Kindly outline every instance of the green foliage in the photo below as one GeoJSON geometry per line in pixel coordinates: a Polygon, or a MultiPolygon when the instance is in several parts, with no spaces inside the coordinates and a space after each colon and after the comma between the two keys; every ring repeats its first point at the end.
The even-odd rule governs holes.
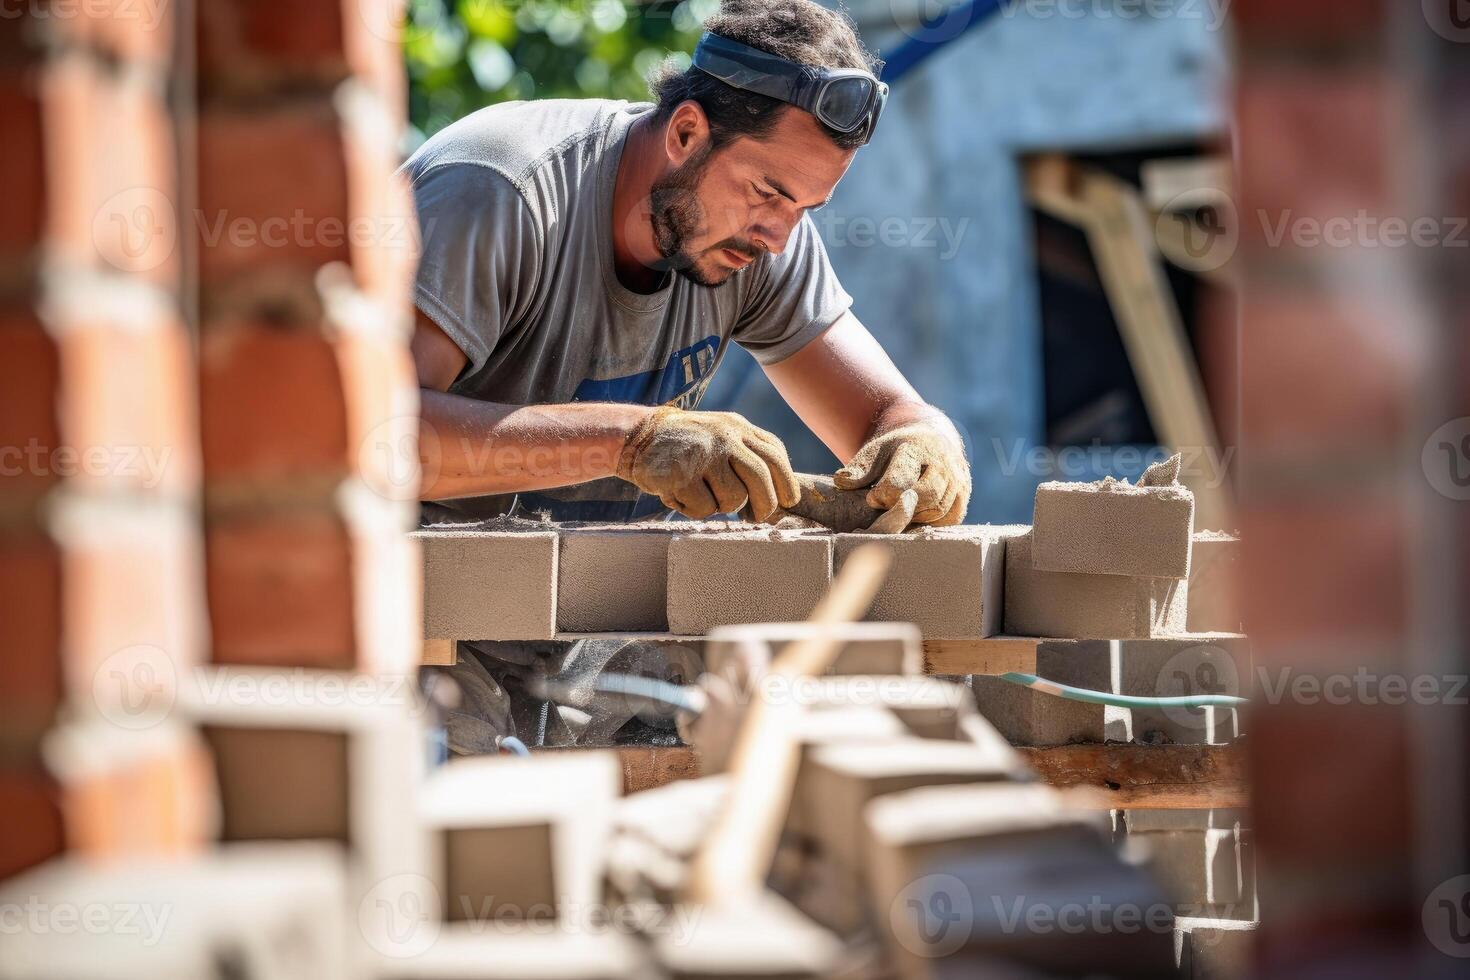
{"type": "Polygon", "coordinates": [[[478,108],[505,101],[536,98],[593,97],[647,100],[647,75],[667,57],[689,58],[704,20],[718,9],[718,0],[663,0],[641,4],[630,0],[410,0],[404,41],[410,84],[410,117],[420,139],[478,108]]]}

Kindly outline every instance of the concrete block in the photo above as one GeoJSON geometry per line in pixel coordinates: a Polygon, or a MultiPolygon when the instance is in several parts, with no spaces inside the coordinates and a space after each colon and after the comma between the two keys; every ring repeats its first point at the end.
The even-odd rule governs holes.
{"type": "Polygon", "coordinates": [[[800,621],[808,617],[831,583],[832,540],[830,535],[769,529],[756,531],[735,530],[723,533],[676,534],[670,542],[668,562],[668,624],[671,632],[682,635],[705,635],[718,626],[748,623],[800,621]]]}
{"type": "Polygon", "coordinates": [[[485,756],[453,760],[431,774],[418,801],[421,820],[432,832],[430,864],[439,887],[443,915],[448,921],[553,920],[584,926],[595,912],[614,800],[621,788],[621,770],[615,752],[590,752],[542,753],[528,760],[485,756]]]}
{"type": "Polygon", "coordinates": [[[1248,820],[1247,811],[1241,808],[1141,808],[1116,811],[1121,815],[1125,829],[1131,833],[1145,833],[1157,831],[1204,830],[1213,829],[1235,830],[1248,820]]]}
{"type": "Polygon", "coordinates": [[[1038,487],[1035,498],[1033,538],[1033,567],[1044,571],[1181,579],[1189,577],[1195,497],[1183,485],[1135,486],[1109,478],[1096,483],[1045,482],[1038,487]]]}
{"type": "Polygon", "coordinates": [[[830,859],[853,870],[861,870],[864,833],[861,814],[867,803],[880,796],[923,786],[1006,781],[1026,774],[1013,753],[1004,747],[993,750],[970,742],[906,738],[863,745],[831,744],[812,751],[804,779],[795,786],[795,804],[820,822],[813,822],[822,851],[830,859]]]}
{"type": "Polygon", "coordinates": [[[936,739],[974,739],[965,724],[975,713],[973,698],[966,687],[953,682],[925,676],[844,676],[813,678],[785,687],[766,685],[768,696],[789,697],[812,709],[825,709],[836,707],[880,707],[892,712],[909,731],[918,737],[936,739]]]}
{"type": "Polygon", "coordinates": [[[430,946],[409,958],[383,957],[370,974],[383,980],[623,980],[628,977],[651,975],[647,956],[632,938],[618,931],[567,930],[542,924],[528,927],[513,922],[488,925],[446,925],[438,929],[430,946]]]}
{"type": "Polygon", "coordinates": [[[838,572],[850,553],[865,544],[878,543],[889,547],[894,560],[867,616],[868,620],[915,623],[926,639],[952,639],[985,637],[999,633],[1003,606],[1004,540],[1025,532],[1025,527],[984,525],[926,529],[900,536],[856,534],[836,535],[834,561],[838,572]]]}
{"type": "Polygon", "coordinates": [[[1130,930],[1104,929],[1104,936],[1069,929],[1033,930],[1008,918],[1019,909],[1023,924],[1030,906],[1076,903],[1077,907],[1149,908],[1159,896],[1146,877],[1118,861],[1112,852],[1102,815],[1071,810],[1060,793],[1046,786],[999,783],[922,788],[886,795],[872,801],[864,812],[869,835],[868,882],[871,911],[900,975],[908,980],[957,976],[1030,975],[1025,969],[1061,975],[1149,973],[1143,956],[1170,958],[1170,933],[1152,939],[1134,923],[1130,930]],[[1163,952],[1148,949],[1162,938],[1163,952]]]}
{"type": "Polygon", "coordinates": [[[1189,577],[1190,593],[1187,624],[1190,633],[1237,633],[1243,631],[1236,578],[1240,539],[1222,531],[1198,531],[1193,536],[1193,553],[1189,577]]]}
{"type": "Polygon", "coordinates": [[[1064,638],[1102,639],[1147,638],[1183,634],[1186,625],[1188,580],[1045,571],[1032,566],[1032,537],[1025,535],[1006,540],[1006,558],[1004,631],[1010,635],[1064,638]]]}
{"type": "Polygon", "coordinates": [[[1253,908],[1253,897],[1249,895],[1237,832],[1230,829],[1173,829],[1142,831],[1129,827],[1124,850],[1141,861],[1184,914],[1221,914],[1231,918],[1241,917],[1248,902],[1253,908]]]}
{"type": "Polygon", "coordinates": [[[1034,672],[1037,676],[1063,684],[1092,690],[1109,691],[1113,690],[1113,669],[1115,642],[1108,640],[1055,640],[1038,643],[1036,647],[1036,668],[1034,672]]]}
{"type": "Polygon", "coordinates": [[[179,706],[183,715],[196,723],[213,754],[219,792],[221,841],[328,839],[351,846],[364,888],[389,880],[411,892],[428,871],[428,838],[420,826],[412,794],[404,790],[422,781],[426,752],[425,731],[411,680],[336,673],[221,667],[198,670],[181,688],[179,706]]]}
{"type": "Polygon", "coordinates": [[[1067,699],[1040,692],[988,675],[976,675],[973,679],[975,702],[982,717],[1013,745],[1030,746],[1062,745],[1075,743],[1131,740],[1131,717],[1128,710],[1067,699]]]}
{"type": "Polygon", "coordinates": [[[1175,920],[1175,944],[1178,975],[1187,980],[1236,980],[1253,975],[1253,949],[1257,922],[1195,917],[1181,917],[1175,920]]]}
{"type": "Polygon", "coordinates": [[[551,639],[556,631],[557,585],[557,535],[553,532],[528,531],[520,532],[425,528],[412,534],[422,546],[424,562],[424,634],[428,639],[521,640],[551,639]]]}
{"type": "Polygon", "coordinates": [[[733,658],[746,657],[765,665],[786,643],[821,632],[834,632],[843,645],[827,674],[835,675],[918,675],[923,673],[923,653],[918,629],[909,623],[846,623],[827,628],[804,622],[751,624],[716,628],[710,632],[705,645],[705,668],[707,672],[732,676],[733,658]]]}
{"type": "Polygon", "coordinates": [[[339,980],[360,975],[348,952],[361,943],[354,920],[349,932],[347,912],[358,908],[348,895],[349,863],[342,848],[322,842],[230,844],[188,861],[129,859],[104,863],[70,857],[50,862],[0,885],[0,908],[17,911],[16,926],[24,923],[25,909],[38,909],[52,928],[6,928],[0,974],[2,978],[67,977],[73,980],[152,980],[159,977],[270,977],[285,980],[339,980]],[[72,928],[51,913],[73,911],[72,928]],[[97,913],[105,910],[110,918],[99,923],[97,913]]]}
{"type": "Polygon", "coordinates": [[[676,920],[689,922],[689,931],[660,930],[653,940],[654,955],[669,980],[753,980],[804,980],[832,976],[843,954],[842,944],[830,933],[815,924],[787,902],[769,891],[750,899],[721,906],[688,909],[678,905],[671,911],[676,920]]]}
{"type": "Polygon", "coordinates": [[[557,597],[557,629],[562,632],[663,631],[668,629],[666,588],[669,544],[677,524],[601,526],[563,526],[560,530],[557,597]]]}
{"type": "MultiPolygon", "coordinates": [[[[1114,644],[1115,693],[1149,697],[1218,694],[1249,697],[1252,687],[1252,656],[1249,640],[1243,636],[1218,634],[1184,638],[1149,640],[1122,640],[1114,644]]],[[[1181,708],[1133,709],[1133,737],[1143,741],[1188,744],[1224,744],[1242,735],[1240,709],[1223,708],[1181,708]]]]}

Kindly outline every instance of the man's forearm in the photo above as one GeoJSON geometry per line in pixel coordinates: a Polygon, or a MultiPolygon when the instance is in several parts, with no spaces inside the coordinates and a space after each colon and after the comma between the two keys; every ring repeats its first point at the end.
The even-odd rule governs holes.
{"type": "Polygon", "coordinates": [[[601,403],[519,406],[485,402],[424,388],[421,393],[420,455],[424,477],[421,498],[429,500],[536,490],[565,486],[616,475],[619,457],[628,436],[652,409],[645,406],[601,403]]]}

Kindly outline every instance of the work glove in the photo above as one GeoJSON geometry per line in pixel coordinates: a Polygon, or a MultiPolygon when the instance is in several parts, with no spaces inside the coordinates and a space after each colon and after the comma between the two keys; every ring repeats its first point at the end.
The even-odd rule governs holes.
{"type": "Polygon", "coordinates": [[[749,504],[748,513],[757,521],[766,521],[778,508],[795,505],[800,492],[784,446],[774,435],[754,426],[737,414],[721,412],[689,412],[668,405],[654,410],[629,437],[620,455],[617,476],[658,497],[664,505],[694,519],[703,519],[718,513],[734,513],[749,504]]]}
{"type": "Polygon", "coordinates": [[[914,422],[873,437],[834,477],[834,486],[846,490],[868,488],[867,503],[875,509],[889,511],[899,507],[907,508],[906,490],[916,493],[912,518],[914,523],[940,525],[958,524],[964,519],[971,490],[970,471],[962,450],[952,439],[934,427],[922,422],[914,422]]]}

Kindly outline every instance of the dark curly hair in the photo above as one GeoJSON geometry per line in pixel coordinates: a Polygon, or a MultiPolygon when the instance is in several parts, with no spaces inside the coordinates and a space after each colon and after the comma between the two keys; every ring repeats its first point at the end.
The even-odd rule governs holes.
{"type": "MultiPolygon", "coordinates": [[[[723,0],[718,13],[705,23],[705,30],[801,64],[818,68],[860,68],[878,74],[883,63],[864,48],[848,15],[825,8],[809,0],[723,0]]],[[[650,80],[650,88],[657,105],[654,118],[663,122],[682,101],[694,100],[704,109],[716,147],[739,136],[759,138],[769,132],[786,103],[760,94],[737,89],[693,67],[682,70],[667,62],[650,80]]],[[[862,129],[847,134],[822,126],[834,143],[845,150],[862,144],[862,129]]]]}

